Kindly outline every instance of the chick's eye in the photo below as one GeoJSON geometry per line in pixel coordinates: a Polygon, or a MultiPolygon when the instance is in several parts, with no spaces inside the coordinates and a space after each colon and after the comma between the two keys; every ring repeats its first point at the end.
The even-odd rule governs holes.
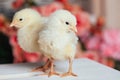
{"type": "Polygon", "coordinates": [[[64,22],[68,25],[69,25],[69,22],[64,22]]]}
{"type": "Polygon", "coordinates": [[[22,21],[24,19],[20,18],[19,21],[22,21]]]}

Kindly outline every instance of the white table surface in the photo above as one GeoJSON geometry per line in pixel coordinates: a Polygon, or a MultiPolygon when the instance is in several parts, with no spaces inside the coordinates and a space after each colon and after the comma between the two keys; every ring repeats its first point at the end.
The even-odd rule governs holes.
{"type": "MultiPolygon", "coordinates": [[[[73,63],[73,72],[77,74],[78,75],[77,77],[73,77],[71,76],[62,78],[58,76],[52,76],[48,78],[48,76],[39,75],[43,73],[41,72],[30,72],[32,69],[40,65],[40,63],[29,63],[13,64],[8,64],[0,65],[0,80],[5,80],[3,79],[8,80],[120,80],[120,72],[116,70],[103,65],[91,60],[87,59],[75,59],[73,63]]],[[[60,73],[66,72],[68,68],[68,62],[66,61],[56,61],[55,64],[55,70],[60,73]]]]}

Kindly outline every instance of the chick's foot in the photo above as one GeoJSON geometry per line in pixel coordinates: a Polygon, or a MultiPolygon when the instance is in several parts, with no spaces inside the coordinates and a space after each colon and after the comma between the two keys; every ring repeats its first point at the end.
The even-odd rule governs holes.
{"type": "Polygon", "coordinates": [[[62,73],[61,77],[71,76],[75,76],[76,78],[77,75],[71,72],[68,72],[63,74],[62,73]]]}
{"type": "Polygon", "coordinates": [[[72,76],[78,76],[72,72],[72,60],[73,59],[69,58],[69,68],[68,72],[65,73],[61,75],[61,77],[72,76]]]}
{"type": "Polygon", "coordinates": [[[48,75],[48,77],[53,76],[51,75],[55,75],[59,76],[60,74],[56,72],[52,71],[54,72],[49,72],[48,75]]]}
{"type": "Polygon", "coordinates": [[[36,68],[32,70],[32,72],[41,71],[45,72],[50,69],[50,61],[48,60],[44,66],[41,66],[36,68]]]}

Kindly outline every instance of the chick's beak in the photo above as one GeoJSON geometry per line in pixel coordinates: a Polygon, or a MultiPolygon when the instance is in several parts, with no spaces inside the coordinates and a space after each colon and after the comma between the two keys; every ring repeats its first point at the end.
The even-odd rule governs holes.
{"type": "Polygon", "coordinates": [[[13,30],[17,30],[15,22],[12,22],[10,25],[10,26],[13,30]]]}
{"type": "Polygon", "coordinates": [[[75,26],[71,26],[70,28],[72,31],[77,32],[77,28],[75,26]]]}
{"type": "Polygon", "coordinates": [[[10,27],[15,27],[15,22],[12,22],[10,25],[10,27]]]}
{"type": "Polygon", "coordinates": [[[13,27],[15,25],[11,23],[10,26],[11,27],[13,27]]]}

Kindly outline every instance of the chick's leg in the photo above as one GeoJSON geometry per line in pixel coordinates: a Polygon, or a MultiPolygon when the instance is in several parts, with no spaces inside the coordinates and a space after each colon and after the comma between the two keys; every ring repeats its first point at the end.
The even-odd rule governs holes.
{"type": "Polygon", "coordinates": [[[61,77],[70,76],[78,76],[72,72],[72,61],[69,57],[69,67],[68,72],[65,73],[61,75],[61,77]]]}
{"type": "Polygon", "coordinates": [[[50,72],[48,73],[48,77],[52,76],[53,75],[59,75],[59,73],[56,73],[54,69],[53,59],[51,59],[51,63],[50,72]]]}
{"type": "Polygon", "coordinates": [[[38,67],[32,70],[33,72],[37,71],[41,71],[45,72],[47,70],[51,68],[49,68],[51,63],[49,59],[48,59],[45,65],[38,67]]]}

